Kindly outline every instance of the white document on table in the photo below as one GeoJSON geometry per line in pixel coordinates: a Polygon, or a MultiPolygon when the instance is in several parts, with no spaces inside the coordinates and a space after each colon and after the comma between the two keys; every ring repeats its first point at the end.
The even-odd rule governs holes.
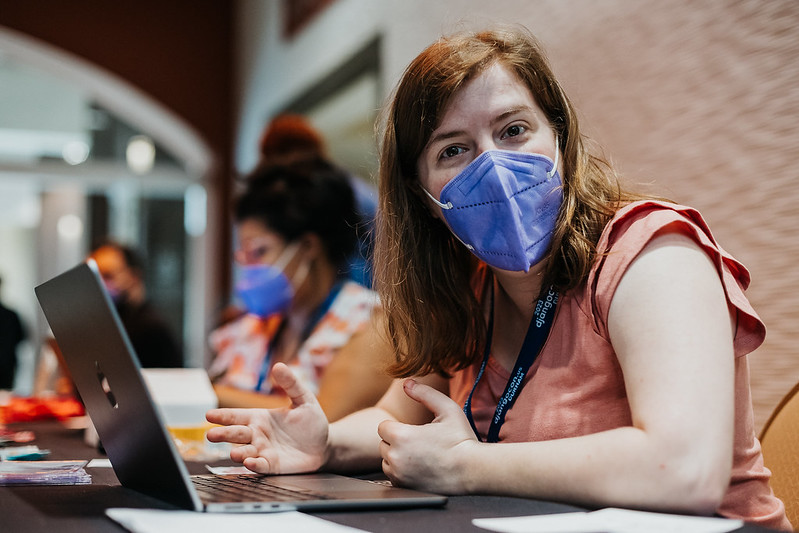
{"type": "Polygon", "coordinates": [[[294,511],[258,514],[254,513],[239,514],[231,513],[205,513],[177,510],[164,510],[118,508],[110,508],[105,511],[107,516],[132,533],[219,533],[225,531],[281,531],[295,533],[315,532],[322,533],[349,533],[362,532],[362,530],[334,523],[309,515],[294,511]]]}
{"type": "Polygon", "coordinates": [[[638,533],[642,532],[653,533],[723,533],[743,527],[743,521],[731,519],[677,515],[612,508],[607,508],[596,511],[518,517],[473,519],[473,524],[478,527],[503,533],[638,533]]]}

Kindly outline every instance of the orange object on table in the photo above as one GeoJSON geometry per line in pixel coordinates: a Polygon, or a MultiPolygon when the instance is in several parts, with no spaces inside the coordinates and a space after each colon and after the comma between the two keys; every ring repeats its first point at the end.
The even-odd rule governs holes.
{"type": "Polygon", "coordinates": [[[85,412],[83,404],[77,399],[73,397],[40,398],[32,397],[12,397],[9,402],[0,406],[0,424],[51,419],[63,420],[71,417],[82,416],[85,412]]]}

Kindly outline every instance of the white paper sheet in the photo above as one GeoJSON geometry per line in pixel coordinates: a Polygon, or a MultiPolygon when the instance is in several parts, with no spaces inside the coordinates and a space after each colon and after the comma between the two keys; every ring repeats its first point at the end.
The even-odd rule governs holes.
{"type": "Polygon", "coordinates": [[[251,475],[256,474],[252,471],[243,466],[212,466],[206,464],[205,466],[208,471],[213,474],[218,475],[228,475],[232,474],[241,475],[251,475]]]}
{"type": "Polygon", "coordinates": [[[278,531],[297,533],[313,532],[317,533],[353,533],[363,531],[297,512],[287,512],[256,514],[212,513],[142,509],[112,508],[106,510],[106,515],[132,533],[218,533],[226,531],[244,532],[249,531],[257,532],[278,531]]]}
{"type": "Polygon", "coordinates": [[[613,508],[608,508],[597,511],[518,517],[475,519],[471,522],[481,528],[504,533],[639,533],[643,531],[650,533],[723,533],[743,527],[743,521],[719,518],[699,517],[647,512],[613,508]]]}

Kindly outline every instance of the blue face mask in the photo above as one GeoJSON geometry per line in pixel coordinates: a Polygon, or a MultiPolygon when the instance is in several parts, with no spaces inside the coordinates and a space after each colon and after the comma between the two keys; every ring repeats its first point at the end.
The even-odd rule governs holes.
{"type": "Polygon", "coordinates": [[[241,266],[241,276],[235,287],[236,293],[248,312],[263,318],[273,314],[286,312],[291,305],[294,295],[294,289],[290,281],[282,270],[295,254],[298,248],[294,245],[290,245],[273,265],[264,264],[246,265],[241,266]]]}
{"type": "Polygon", "coordinates": [[[512,271],[529,271],[530,266],[539,262],[548,252],[562,200],[562,184],[557,168],[557,152],[555,162],[542,155],[515,151],[491,150],[482,153],[456,176],[445,185],[441,192],[441,202],[425,191],[435,203],[441,207],[444,218],[453,234],[482,261],[497,268],[512,271]]]}

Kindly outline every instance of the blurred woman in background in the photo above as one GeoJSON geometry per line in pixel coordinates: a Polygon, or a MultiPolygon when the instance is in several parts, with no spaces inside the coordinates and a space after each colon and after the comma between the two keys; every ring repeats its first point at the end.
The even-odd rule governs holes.
{"type": "Polygon", "coordinates": [[[358,218],[347,174],[322,158],[310,158],[283,165],[261,165],[248,178],[246,191],[236,202],[234,215],[239,246],[235,256],[239,269],[236,293],[248,313],[213,332],[209,340],[217,355],[209,369],[221,406],[236,407],[273,407],[290,404],[290,400],[270,380],[270,368],[277,362],[284,362],[292,368],[304,385],[316,394],[323,409],[330,420],[375,403],[388,387],[391,378],[382,371],[392,351],[378,333],[380,306],[376,293],[346,278],[346,261],[357,245],[356,229],[358,218]]]}

